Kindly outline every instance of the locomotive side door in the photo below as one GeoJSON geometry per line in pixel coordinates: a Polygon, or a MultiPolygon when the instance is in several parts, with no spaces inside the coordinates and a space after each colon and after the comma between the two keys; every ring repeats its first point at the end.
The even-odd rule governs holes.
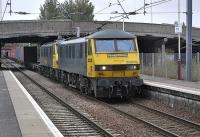
{"type": "Polygon", "coordinates": [[[89,77],[93,77],[93,70],[94,72],[93,64],[92,49],[92,43],[91,39],[88,39],[87,42],[87,76],[89,77]]]}

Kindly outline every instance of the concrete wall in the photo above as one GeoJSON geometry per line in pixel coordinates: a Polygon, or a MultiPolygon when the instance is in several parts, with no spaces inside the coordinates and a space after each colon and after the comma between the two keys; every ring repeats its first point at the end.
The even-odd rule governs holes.
{"type": "Polygon", "coordinates": [[[72,32],[72,22],[68,20],[56,20],[46,21],[48,20],[41,21],[37,20],[34,20],[30,21],[6,21],[0,22],[0,38],[8,38],[21,36],[34,35],[43,37],[46,36],[51,36],[58,35],[58,33],[65,33],[67,34],[72,32]]]}
{"type": "Polygon", "coordinates": [[[178,109],[184,108],[184,109],[189,111],[195,114],[199,115],[200,113],[200,96],[184,93],[183,92],[173,91],[166,89],[155,87],[146,86],[142,87],[144,88],[145,95],[146,97],[151,99],[152,100],[156,100],[173,108],[180,108],[178,109]]]}

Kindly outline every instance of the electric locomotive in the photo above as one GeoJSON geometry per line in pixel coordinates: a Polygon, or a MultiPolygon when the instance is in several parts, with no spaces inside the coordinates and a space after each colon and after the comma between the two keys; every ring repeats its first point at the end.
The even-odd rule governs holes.
{"type": "Polygon", "coordinates": [[[61,41],[55,41],[57,42],[53,42],[45,44],[40,47],[40,64],[39,71],[46,76],[53,78],[56,78],[58,81],[60,77],[59,78],[60,70],[59,72],[58,56],[58,43],[61,41]]]}
{"type": "Polygon", "coordinates": [[[64,41],[58,43],[56,49],[58,54],[58,58],[53,58],[56,60],[54,62],[58,62],[57,68],[55,68],[57,78],[67,85],[80,89],[81,92],[88,94],[92,94],[96,97],[101,98],[125,98],[133,96],[138,90],[137,90],[143,83],[142,79],[139,78],[140,72],[140,63],[138,47],[137,40],[136,36],[127,32],[122,31],[118,30],[107,30],[103,31],[100,31],[86,37],[72,40],[64,41]]]}

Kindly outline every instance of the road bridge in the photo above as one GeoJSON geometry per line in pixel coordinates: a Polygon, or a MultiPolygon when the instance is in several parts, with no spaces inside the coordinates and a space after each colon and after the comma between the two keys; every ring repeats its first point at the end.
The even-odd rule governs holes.
{"type": "MultiPolygon", "coordinates": [[[[42,37],[46,37],[57,36],[58,34],[67,36],[68,35],[73,35],[76,33],[75,30],[76,27],[80,27],[82,35],[92,33],[98,30],[103,25],[102,29],[122,29],[122,23],[120,22],[114,22],[94,21],[90,22],[84,21],[80,22],[76,22],[69,20],[31,20],[25,21],[21,20],[17,21],[18,20],[15,21],[4,21],[0,22],[0,40],[3,41],[7,41],[12,39],[14,41],[20,40],[20,39],[24,42],[23,38],[27,37],[32,38],[36,38],[33,40],[30,39],[30,41],[35,41],[35,39],[42,37]]],[[[157,24],[137,23],[127,22],[126,21],[125,26],[126,31],[132,32],[138,35],[143,36],[149,35],[152,36],[167,37],[172,38],[177,36],[174,33],[174,25],[168,24],[157,24]]],[[[193,39],[200,40],[200,28],[193,28],[193,39]]],[[[183,29],[183,33],[182,37],[185,38],[185,26],[183,29]]]]}
{"type": "MultiPolygon", "coordinates": [[[[0,22],[0,42],[3,43],[18,42],[42,43],[55,40],[59,34],[60,35],[66,37],[71,37],[76,35],[76,27],[80,27],[81,33],[81,37],[97,31],[101,29],[122,29],[122,22],[114,22],[96,21],[88,22],[86,21],[76,22],[69,20],[61,20],[31,20],[25,21],[21,20],[15,21],[4,21],[0,22]]],[[[146,52],[154,52],[159,50],[163,44],[168,48],[172,48],[173,50],[177,50],[177,36],[174,32],[174,25],[170,24],[155,24],[139,23],[125,22],[125,30],[129,32],[135,33],[138,37],[141,51],[146,52]]],[[[193,28],[193,38],[194,42],[198,45],[200,40],[200,28],[193,28]]],[[[184,51],[185,39],[185,27],[183,27],[182,42],[183,49],[184,51]]]]}

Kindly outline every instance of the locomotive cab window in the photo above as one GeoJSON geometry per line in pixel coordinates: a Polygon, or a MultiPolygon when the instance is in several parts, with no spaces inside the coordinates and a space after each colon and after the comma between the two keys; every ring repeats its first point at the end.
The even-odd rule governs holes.
{"type": "Polygon", "coordinates": [[[107,39],[105,40],[101,39],[97,39],[95,42],[96,53],[97,52],[131,52],[136,51],[136,49],[135,44],[133,39],[107,39]]]}
{"type": "Polygon", "coordinates": [[[72,58],[72,46],[69,46],[69,58],[72,58]]]}
{"type": "Polygon", "coordinates": [[[45,54],[45,58],[47,55],[47,48],[45,48],[44,52],[45,54]]]}
{"type": "Polygon", "coordinates": [[[66,58],[69,58],[69,53],[68,46],[65,46],[65,54],[66,58]]]}
{"type": "Polygon", "coordinates": [[[75,46],[72,46],[72,57],[74,60],[75,56],[75,46]]]}
{"type": "Polygon", "coordinates": [[[50,47],[49,50],[49,56],[53,55],[52,54],[52,47],[50,47]]]}
{"type": "Polygon", "coordinates": [[[88,55],[92,55],[92,47],[91,40],[89,40],[88,43],[88,55]]]}
{"type": "Polygon", "coordinates": [[[114,40],[96,40],[96,51],[99,52],[114,52],[115,51],[115,47],[114,40]]]}
{"type": "Polygon", "coordinates": [[[63,57],[63,52],[62,51],[63,47],[60,47],[59,50],[60,56],[63,57]]]}
{"type": "Polygon", "coordinates": [[[80,43],[79,58],[83,58],[83,43],[80,43]]]}
{"type": "Polygon", "coordinates": [[[124,52],[122,51],[127,52],[135,51],[134,41],[132,40],[116,40],[116,46],[117,44],[116,49],[117,51],[121,51],[124,52]]]}

